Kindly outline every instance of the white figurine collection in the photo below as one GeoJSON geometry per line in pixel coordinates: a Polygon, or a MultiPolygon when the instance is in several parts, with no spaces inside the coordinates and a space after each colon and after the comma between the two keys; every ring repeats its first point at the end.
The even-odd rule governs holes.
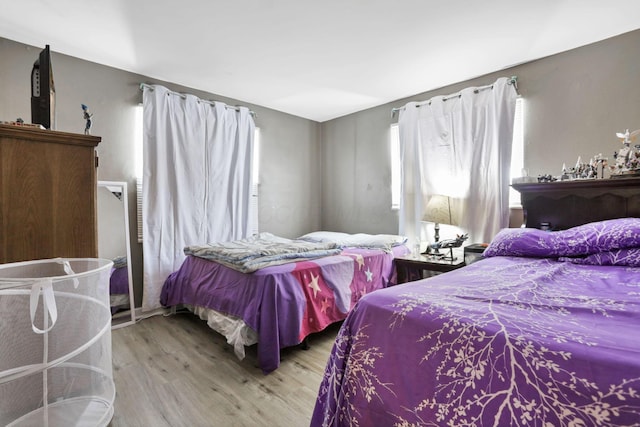
{"type": "Polygon", "coordinates": [[[624,133],[620,132],[616,133],[617,138],[621,139],[623,144],[622,148],[614,153],[613,157],[615,161],[613,165],[608,165],[608,158],[603,157],[601,153],[591,158],[588,163],[584,163],[579,156],[574,167],[568,168],[563,163],[561,177],[555,177],[551,175],[541,175],[537,177],[538,182],[551,182],[560,180],[563,181],[567,180],[604,178],[604,173],[608,166],[611,177],[640,176],[640,144],[637,144],[632,147],[632,143],[640,133],[640,129],[631,132],[627,129],[624,133]]]}
{"type": "Polygon", "coordinates": [[[601,153],[598,154],[590,159],[589,163],[582,162],[581,157],[579,157],[574,168],[567,169],[565,164],[563,164],[560,180],[588,179],[603,178],[604,176],[604,171],[607,165],[607,158],[602,157],[601,153]]]}

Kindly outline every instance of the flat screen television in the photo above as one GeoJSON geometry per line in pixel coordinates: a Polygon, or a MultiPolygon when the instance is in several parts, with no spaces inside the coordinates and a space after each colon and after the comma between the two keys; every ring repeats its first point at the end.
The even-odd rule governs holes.
{"type": "Polygon", "coordinates": [[[47,44],[45,48],[41,51],[38,58],[34,63],[31,74],[31,103],[32,123],[41,125],[47,129],[55,129],[55,89],[51,63],[50,47],[47,44]]]}

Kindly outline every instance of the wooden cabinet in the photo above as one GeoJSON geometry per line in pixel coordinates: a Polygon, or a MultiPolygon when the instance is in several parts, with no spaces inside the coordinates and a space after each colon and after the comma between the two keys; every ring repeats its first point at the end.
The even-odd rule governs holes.
{"type": "Polygon", "coordinates": [[[96,206],[97,174],[96,147],[102,138],[93,136],[7,125],[0,125],[0,263],[58,257],[98,257],[96,206]]]}

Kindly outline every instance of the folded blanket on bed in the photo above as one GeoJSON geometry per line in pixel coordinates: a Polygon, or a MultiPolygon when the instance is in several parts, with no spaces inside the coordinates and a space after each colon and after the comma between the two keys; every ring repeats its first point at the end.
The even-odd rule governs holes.
{"type": "Polygon", "coordinates": [[[113,268],[122,268],[127,266],[127,260],[126,256],[116,256],[118,257],[113,258],[113,268]]]}
{"type": "Polygon", "coordinates": [[[214,261],[241,272],[250,273],[265,267],[304,260],[318,258],[338,254],[342,250],[334,243],[315,243],[299,240],[292,240],[276,236],[270,233],[260,233],[259,235],[244,239],[228,242],[222,242],[206,245],[192,245],[184,248],[185,255],[190,255],[214,261]]]}

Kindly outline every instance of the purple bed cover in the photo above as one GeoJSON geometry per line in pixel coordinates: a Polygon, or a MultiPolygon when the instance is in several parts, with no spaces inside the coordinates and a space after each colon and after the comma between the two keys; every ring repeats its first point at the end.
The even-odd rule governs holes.
{"type": "Polygon", "coordinates": [[[110,276],[110,294],[129,294],[128,277],[128,269],[125,265],[125,267],[116,268],[112,268],[110,276]]]}
{"type": "Polygon", "coordinates": [[[409,251],[406,246],[393,247],[393,254],[374,249],[346,248],[341,254],[312,260],[267,267],[250,274],[246,274],[205,259],[189,256],[178,270],[170,275],[163,286],[160,302],[165,306],[184,304],[202,306],[243,319],[246,324],[258,333],[258,358],[262,372],[269,373],[280,365],[280,349],[298,344],[311,333],[322,330],[330,324],[344,319],[349,311],[362,296],[372,291],[386,287],[395,276],[393,258],[409,251]]]}
{"type": "MultiPolygon", "coordinates": [[[[504,236],[492,249],[495,256],[454,271],[428,279],[392,287],[368,295],[359,301],[341,327],[325,371],[312,419],[311,426],[510,426],[515,425],[556,426],[640,426],[640,268],[628,265],[579,265],[592,249],[574,251],[586,241],[594,246],[618,251],[597,229],[590,237],[571,235],[566,245],[558,245],[534,232],[530,237],[531,246],[543,245],[555,253],[553,258],[500,256],[514,248],[523,235],[504,236]],[[561,255],[567,255],[577,262],[558,261],[561,255]]],[[[610,242],[621,242],[630,235],[626,231],[611,236],[610,242]]],[[[631,240],[640,241],[640,226],[631,240]]],[[[634,260],[622,264],[639,264],[640,258],[634,260]]]]}

